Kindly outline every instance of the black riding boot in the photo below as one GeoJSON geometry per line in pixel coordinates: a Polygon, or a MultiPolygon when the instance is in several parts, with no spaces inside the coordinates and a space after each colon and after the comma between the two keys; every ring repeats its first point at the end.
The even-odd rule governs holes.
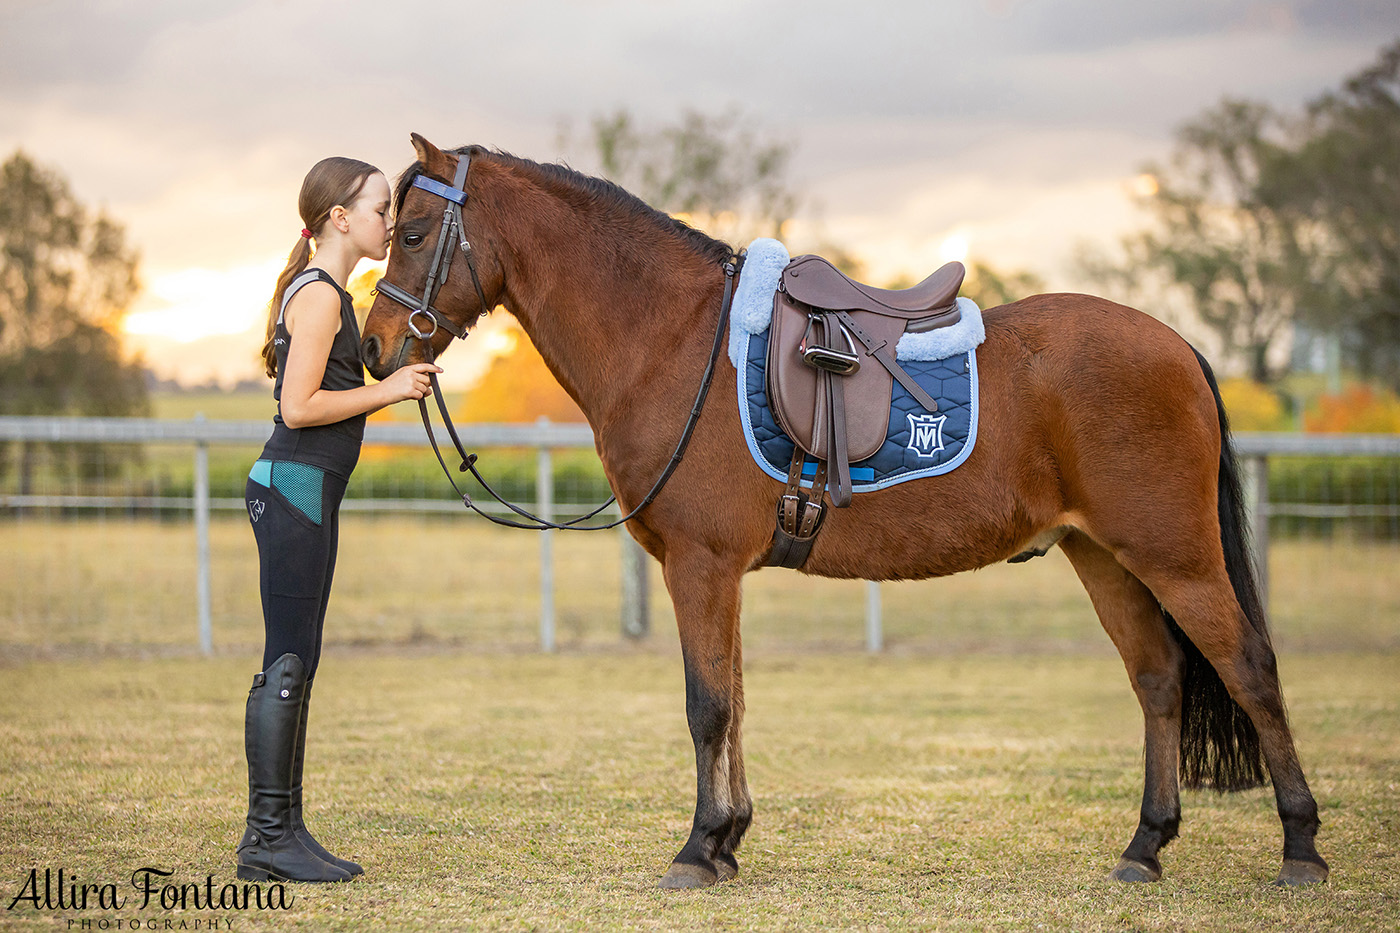
{"type": "Polygon", "coordinates": [[[364,873],[360,864],[332,855],[318,842],[304,825],[302,810],[303,772],[305,747],[310,700],[314,681],[307,681],[303,693],[300,721],[292,765],[290,797],[290,812],[291,822],[296,838],[312,853],[324,861],[345,871],[354,876],[364,873]]]}
{"type": "Polygon", "coordinates": [[[246,706],[245,743],[249,770],[249,804],[247,828],[237,847],[237,877],[243,880],[327,882],[349,880],[351,874],[318,858],[297,839],[291,819],[292,772],[301,722],[306,680],[302,662],[295,654],[287,653],[278,658],[267,670],[255,676],[246,706]]]}

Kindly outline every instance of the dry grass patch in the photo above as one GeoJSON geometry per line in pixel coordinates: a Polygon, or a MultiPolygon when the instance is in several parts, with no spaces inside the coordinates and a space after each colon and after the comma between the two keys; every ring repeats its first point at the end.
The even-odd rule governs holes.
{"type": "MultiPolygon", "coordinates": [[[[1164,883],[1126,888],[1102,880],[1134,828],[1141,787],[1141,720],[1116,658],[978,656],[868,658],[771,653],[749,663],[746,746],[757,811],[736,882],[699,894],[664,894],[653,887],[687,830],[695,781],[679,659],[674,653],[568,655],[332,652],[320,673],[308,763],[308,820],[331,847],[367,864],[367,876],[347,886],[295,886],[295,908],[279,918],[238,913],[234,929],[936,929],[959,930],[1394,929],[1400,917],[1395,836],[1400,820],[1400,703],[1393,688],[1397,654],[1284,656],[1283,673],[1301,752],[1323,809],[1321,848],[1335,869],[1328,885],[1300,892],[1272,889],[1281,835],[1269,792],[1186,795],[1183,837],[1166,851],[1164,883]]],[[[232,880],[232,849],[242,816],[242,702],[255,660],[172,658],[142,662],[45,662],[7,668],[0,717],[0,890],[17,889],[30,867],[66,867],[85,878],[124,882],[135,866],[160,865],[185,880],[232,880]]],[[[81,912],[37,917],[23,905],[2,915],[13,928],[62,929],[81,912]]]]}

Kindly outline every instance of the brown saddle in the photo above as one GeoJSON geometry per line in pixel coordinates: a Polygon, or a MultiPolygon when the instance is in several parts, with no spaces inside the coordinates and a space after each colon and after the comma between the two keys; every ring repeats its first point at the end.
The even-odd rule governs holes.
{"type": "Polygon", "coordinates": [[[957,323],[961,317],[955,301],[966,271],[960,262],[948,263],[911,289],[882,290],[851,279],[821,256],[805,255],[793,259],[784,269],[774,301],[767,365],[769,403],[779,426],[796,444],[786,492],[781,500],[770,565],[802,566],[824,515],[823,497],[829,480],[832,506],[843,509],[851,502],[850,463],[872,456],[886,440],[892,385],[895,378],[931,413],[938,405],[895,361],[895,346],[906,331],[920,332],[957,323]],[[819,461],[810,494],[799,486],[806,454],[819,461]]]}

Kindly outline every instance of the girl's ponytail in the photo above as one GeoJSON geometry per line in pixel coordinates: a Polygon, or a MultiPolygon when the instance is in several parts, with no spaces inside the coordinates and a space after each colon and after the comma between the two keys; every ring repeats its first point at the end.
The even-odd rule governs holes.
{"type": "Polygon", "coordinates": [[[274,346],[276,326],[284,294],[288,286],[306,267],[312,254],[310,239],[301,235],[289,256],[286,266],[278,277],[273,298],[269,306],[269,313],[265,341],[261,353],[268,378],[275,378],[277,373],[277,360],[274,346]]]}
{"type": "Polygon", "coordinates": [[[320,161],[309,171],[303,182],[299,197],[299,213],[305,226],[288,259],[286,266],[278,278],[273,298],[270,304],[266,336],[261,355],[268,378],[276,378],[275,332],[284,294],[291,283],[306,268],[313,253],[310,240],[326,223],[334,206],[351,206],[369,177],[380,172],[376,167],[363,161],[340,157],[331,157],[320,161]]]}

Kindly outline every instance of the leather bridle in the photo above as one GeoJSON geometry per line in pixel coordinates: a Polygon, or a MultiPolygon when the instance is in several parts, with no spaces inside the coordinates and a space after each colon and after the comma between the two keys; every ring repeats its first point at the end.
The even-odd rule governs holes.
{"type": "Polygon", "coordinates": [[[439,327],[457,338],[466,338],[466,330],[455,325],[431,304],[438,292],[447,281],[455,251],[448,245],[452,239],[457,238],[484,314],[490,309],[479,279],[470,243],[466,237],[465,227],[461,211],[467,200],[465,186],[471,163],[470,153],[465,152],[460,155],[452,186],[447,185],[421,174],[414,178],[411,185],[443,198],[447,202],[437,243],[421,297],[415,296],[384,278],[379,279],[376,288],[378,292],[411,309],[407,325],[414,336],[425,341],[430,340],[439,327]],[[425,334],[413,322],[417,315],[423,315],[432,326],[425,334]]]}
{"type": "MultiPolygon", "coordinates": [[[[496,525],[533,530],[608,530],[628,521],[652,503],[683,458],[706,400],[721,349],[737,276],[745,258],[742,250],[722,263],[725,276],[724,293],[710,356],[688,419],[672,457],[646,496],[629,513],[607,524],[586,526],[579,524],[594,518],[617,501],[615,495],[583,516],[560,523],[533,514],[501,497],[476,470],[477,454],[466,452],[448,412],[435,372],[428,373],[434,399],[461,461],[458,472],[469,472],[496,502],[528,521],[520,522],[483,512],[456,483],[437,444],[425,398],[417,400],[428,439],[444,473],[465,506],[496,525]]],[[[436,358],[430,341],[440,327],[456,338],[465,339],[468,331],[452,323],[444,314],[433,306],[433,300],[447,282],[454,251],[448,244],[455,238],[466,261],[483,314],[495,305],[485,299],[461,212],[467,200],[466,184],[471,162],[470,151],[461,152],[451,187],[419,173],[411,184],[447,201],[437,243],[421,296],[417,296],[381,277],[376,286],[377,292],[411,309],[407,323],[411,335],[422,341],[428,363],[436,358]],[[421,315],[432,326],[425,331],[418,327],[414,319],[421,315]]]]}

